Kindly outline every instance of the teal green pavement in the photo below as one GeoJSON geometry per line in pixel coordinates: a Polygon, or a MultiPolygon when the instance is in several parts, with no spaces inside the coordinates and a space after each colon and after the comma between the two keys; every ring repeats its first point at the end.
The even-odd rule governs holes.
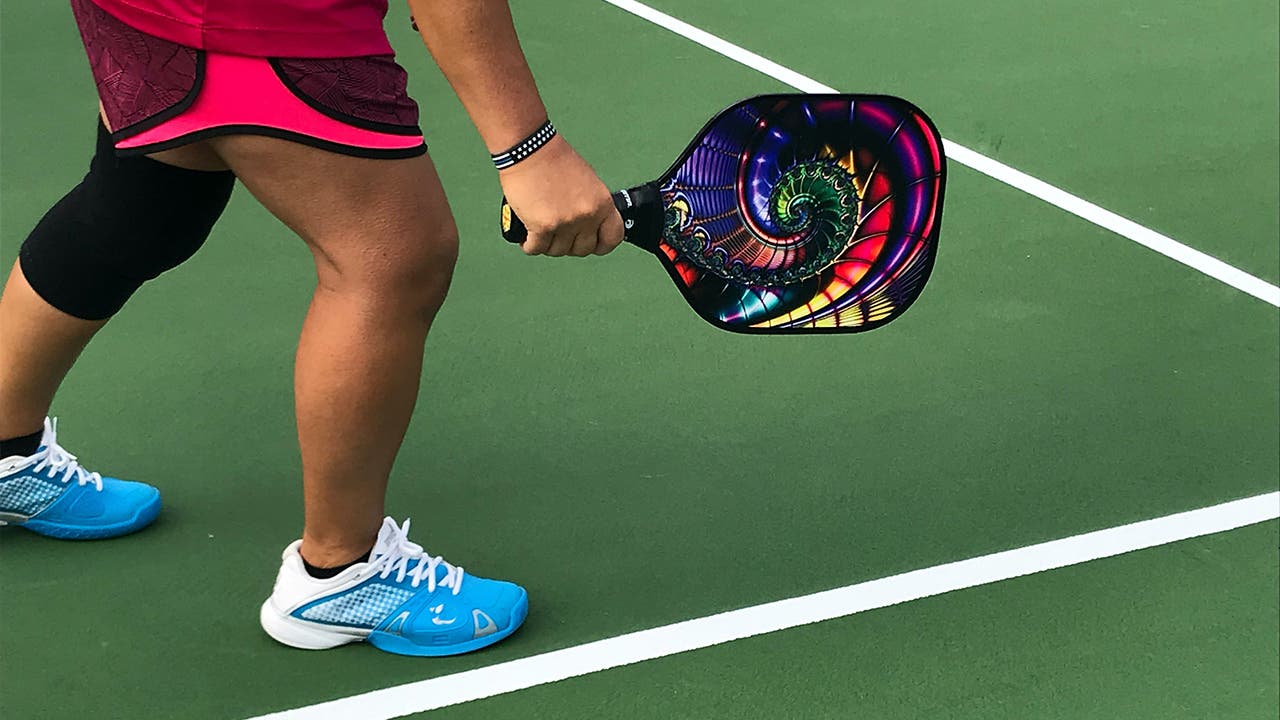
{"type": "MultiPolygon", "coordinates": [[[[1272,2],[1249,0],[1225,6],[1173,4],[1159,0],[1022,3],[1011,0],[977,3],[924,0],[907,4],[818,2],[787,9],[786,22],[771,21],[762,3],[710,0],[694,3],[654,0],[651,5],[844,92],[887,92],[912,99],[934,117],[945,136],[1275,283],[1280,279],[1280,244],[1277,240],[1280,151],[1280,64],[1280,18],[1272,2]]],[[[1107,255],[1112,261],[1128,264],[1147,251],[1135,246],[1107,255]]]]}
{"type": "MultiPolygon", "coordinates": [[[[529,623],[508,642],[474,656],[419,662],[358,646],[311,654],[275,646],[255,624],[284,545],[298,535],[301,519],[290,379],[293,347],[313,278],[305,248],[240,190],[208,245],[194,260],[146,287],[86,352],[55,403],[64,441],[92,468],[159,484],[167,507],[156,527],[128,540],[70,546],[5,528],[0,537],[0,700],[16,717],[239,718],[449,673],[668,623],[1277,489],[1280,336],[1274,308],[973,172],[952,165],[938,269],[921,300],[894,325],[860,337],[740,338],[701,324],[653,260],[631,249],[583,261],[527,258],[497,237],[497,181],[473,129],[395,7],[389,23],[463,235],[462,256],[449,300],[429,341],[422,399],[393,478],[389,513],[412,517],[421,542],[477,573],[522,581],[533,597],[529,623]]],[[[797,10],[782,21],[759,4],[702,3],[673,11],[841,89],[900,93],[932,113],[946,135],[1275,281],[1276,231],[1274,93],[1251,62],[1267,51],[1266,21],[1250,4],[1215,13],[1209,27],[1244,33],[1230,44],[1204,42],[1196,9],[1169,9],[1141,64],[1133,58],[1142,20],[1118,30],[1102,2],[1054,25],[1007,2],[950,16],[934,5],[899,5],[903,25],[931,24],[919,51],[894,34],[888,5],[846,19],[835,3],[797,10]]],[[[600,2],[515,2],[522,37],[558,126],[614,187],[656,177],[710,115],[739,98],[785,87],[600,2]]],[[[33,0],[0,3],[0,259],[7,267],[29,227],[83,173],[93,141],[93,87],[66,7],[33,0]]],[[[1051,675],[1056,662],[1027,619],[1075,610],[1056,604],[1095,571],[1085,568],[980,591],[994,616],[1024,618],[997,636],[1004,650],[1051,675]]],[[[832,636],[880,644],[879,666],[908,668],[930,656],[893,657],[918,622],[980,640],[980,611],[957,595],[833,624],[832,636]]],[[[1172,673],[1202,639],[1155,617],[1115,663],[1172,673]]],[[[972,686],[969,703],[1032,702],[990,670],[938,659],[927,671],[952,687],[972,686]]],[[[1222,624],[1236,611],[1165,585],[1139,554],[1125,560],[1135,595],[1150,587],[1222,624]]],[[[1275,543],[1251,531],[1223,540],[1223,562],[1275,571],[1275,543]]],[[[1242,578],[1238,609],[1255,617],[1275,603],[1242,578]]],[[[1274,646],[1242,643],[1240,658],[1274,665],[1274,646]]],[[[1099,636],[1117,617],[1078,615],[1099,636]]],[[[813,707],[858,701],[831,688],[813,707]]],[[[1062,684],[1061,708],[1090,686],[1062,684]]],[[[805,673],[802,654],[772,670],[805,673]]]]}
{"type": "Polygon", "coordinates": [[[474,720],[515,717],[744,719],[749,718],[804,718],[808,720],[845,720],[849,718],[941,718],[1071,720],[1086,718],[1123,718],[1127,720],[1269,719],[1280,715],[1280,665],[1257,660],[1275,656],[1280,624],[1276,606],[1278,525],[1274,522],[1039,575],[1027,577],[653,661],[410,717],[437,720],[474,720]]]}

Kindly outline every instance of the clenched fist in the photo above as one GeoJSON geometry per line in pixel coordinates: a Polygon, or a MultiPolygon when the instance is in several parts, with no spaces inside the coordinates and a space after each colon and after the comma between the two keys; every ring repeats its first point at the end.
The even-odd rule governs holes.
{"type": "Polygon", "coordinates": [[[500,172],[500,180],[507,202],[529,230],[522,248],[528,255],[571,256],[605,255],[615,249],[623,241],[623,224],[607,188],[592,169],[561,136],[557,136],[522,162],[500,172]]]}

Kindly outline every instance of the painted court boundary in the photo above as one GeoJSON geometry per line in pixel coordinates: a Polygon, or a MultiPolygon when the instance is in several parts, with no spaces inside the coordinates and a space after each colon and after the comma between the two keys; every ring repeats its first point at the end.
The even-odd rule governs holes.
{"type": "Polygon", "coordinates": [[[914,571],[839,588],[689,620],[471,670],[263,716],[250,720],[385,720],[508,693],[579,676],[871,610],[1221,532],[1280,518],[1280,491],[914,571]]]}
{"type": "MultiPolygon", "coordinates": [[[[947,158],[1042,200],[1069,213],[1126,238],[1274,306],[1280,307],[1280,287],[1063,190],[952,141],[943,139],[947,158]]],[[[608,3],[666,29],[804,93],[836,93],[835,89],[635,0],[603,0],[608,3]]]]}

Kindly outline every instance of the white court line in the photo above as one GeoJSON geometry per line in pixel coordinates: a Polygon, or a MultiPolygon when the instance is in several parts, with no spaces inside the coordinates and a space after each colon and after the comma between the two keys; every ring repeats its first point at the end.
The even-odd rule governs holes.
{"type": "MultiPolygon", "coordinates": [[[[1280,286],[1275,285],[1054,186],[952,141],[943,140],[947,157],[978,172],[1040,199],[1082,219],[1122,236],[1272,305],[1280,308],[1280,286]]],[[[835,89],[635,0],[603,0],[608,3],[680,35],[719,54],[771,77],[802,92],[811,93],[835,93],[835,89]]]]}
{"type": "Polygon", "coordinates": [[[1280,518],[1280,491],[1231,502],[914,571],[844,587],[694,619],[471,670],[262,716],[250,720],[385,720],[499,695],[605,670],[920,599],[1251,525],[1280,518]]]}

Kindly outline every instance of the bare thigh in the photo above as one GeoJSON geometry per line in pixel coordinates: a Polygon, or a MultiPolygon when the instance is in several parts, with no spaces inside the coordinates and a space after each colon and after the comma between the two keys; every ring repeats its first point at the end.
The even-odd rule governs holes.
{"type": "Polygon", "coordinates": [[[377,275],[389,280],[410,279],[419,272],[450,271],[456,254],[456,227],[433,162],[426,155],[405,159],[372,159],[347,156],[280,139],[251,135],[233,135],[208,140],[212,149],[248,189],[271,212],[295,232],[313,249],[323,284],[327,271],[351,277],[377,275]]]}

